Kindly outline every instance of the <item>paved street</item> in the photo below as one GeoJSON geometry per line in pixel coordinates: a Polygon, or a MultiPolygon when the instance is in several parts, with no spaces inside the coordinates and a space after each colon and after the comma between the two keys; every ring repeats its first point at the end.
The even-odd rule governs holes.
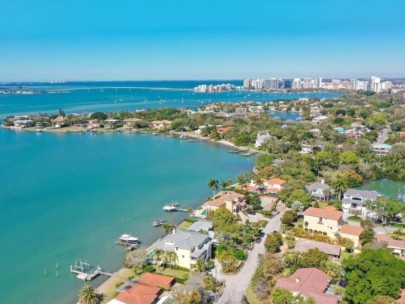
{"type": "MultiPolygon", "coordinates": [[[[250,282],[256,268],[258,262],[258,258],[259,254],[263,254],[265,252],[264,243],[264,238],[260,244],[255,244],[254,248],[250,252],[247,260],[237,275],[225,275],[217,271],[217,279],[225,282],[225,287],[224,291],[222,295],[217,302],[221,304],[240,304],[247,288],[250,282]]],[[[279,231],[281,224],[280,219],[281,213],[270,219],[266,227],[264,228],[264,232],[267,234],[271,233],[276,230],[279,231]]]]}

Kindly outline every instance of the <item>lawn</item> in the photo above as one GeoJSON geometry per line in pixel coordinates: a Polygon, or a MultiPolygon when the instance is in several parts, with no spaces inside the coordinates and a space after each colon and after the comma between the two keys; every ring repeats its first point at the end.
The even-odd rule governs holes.
{"type": "Polygon", "coordinates": [[[347,219],[347,221],[357,222],[361,222],[362,219],[360,217],[356,216],[349,216],[347,219]]]}
{"type": "Polygon", "coordinates": [[[188,279],[189,275],[189,271],[180,270],[167,268],[159,272],[161,273],[161,274],[173,277],[175,278],[177,283],[181,283],[182,284],[188,279]]]}

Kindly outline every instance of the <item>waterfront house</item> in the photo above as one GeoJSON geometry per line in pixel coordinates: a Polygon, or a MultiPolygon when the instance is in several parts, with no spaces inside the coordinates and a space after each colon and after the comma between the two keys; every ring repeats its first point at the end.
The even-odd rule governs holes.
{"type": "Polygon", "coordinates": [[[192,231],[194,231],[204,233],[208,233],[212,231],[213,227],[213,223],[210,221],[203,219],[199,219],[199,220],[188,227],[187,230],[192,231]]]}
{"type": "Polygon", "coordinates": [[[129,119],[124,119],[124,126],[127,128],[133,128],[137,122],[142,121],[142,119],[136,118],[127,118],[129,119]]]}
{"type": "Polygon", "coordinates": [[[403,240],[399,240],[393,239],[390,235],[384,234],[377,234],[375,237],[376,241],[381,244],[385,245],[387,248],[391,249],[394,254],[404,259],[405,255],[405,241],[403,240]]]}
{"type": "Polygon", "coordinates": [[[88,121],[88,128],[92,128],[91,129],[95,128],[99,128],[101,126],[100,122],[96,119],[92,119],[88,121]]]}
{"type": "Polygon", "coordinates": [[[162,238],[153,248],[153,250],[159,249],[165,252],[175,252],[177,257],[176,262],[178,266],[186,268],[190,270],[199,258],[206,260],[211,257],[211,253],[212,241],[209,235],[193,231],[173,230],[173,233],[167,235],[162,238]]]}
{"type": "Polygon", "coordinates": [[[65,116],[60,115],[54,119],[52,119],[52,126],[56,128],[64,127],[62,126],[66,125],[66,122],[67,120],[65,116]]]}
{"type": "Polygon", "coordinates": [[[331,187],[327,184],[325,184],[323,179],[319,182],[314,182],[307,185],[306,188],[307,192],[316,200],[319,201],[327,201],[333,198],[331,194],[331,187]]]}
{"type": "Polygon", "coordinates": [[[160,130],[164,130],[168,129],[171,125],[172,121],[168,120],[160,120],[158,121],[153,121],[151,122],[151,126],[153,129],[160,130]]]}
{"type": "Polygon", "coordinates": [[[309,251],[311,249],[315,249],[315,248],[328,255],[334,258],[339,258],[339,257],[341,253],[341,247],[337,245],[327,244],[329,243],[300,239],[302,240],[297,240],[295,247],[294,246],[294,251],[301,253],[309,251]]]}
{"type": "Polygon", "coordinates": [[[258,148],[265,143],[270,140],[271,140],[272,136],[270,136],[268,132],[259,132],[256,139],[255,146],[257,148],[258,148]]]}
{"type": "Polygon", "coordinates": [[[322,209],[318,208],[310,207],[304,211],[304,228],[311,231],[324,233],[325,234],[334,239],[336,234],[340,231],[340,227],[343,223],[342,217],[344,212],[338,211],[334,206],[329,206],[322,209]]]}
{"type": "Polygon", "coordinates": [[[225,208],[233,213],[237,213],[242,210],[246,209],[248,205],[245,199],[243,194],[240,194],[233,191],[224,191],[215,196],[213,200],[208,201],[203,205],[207,211],[214,211],[220,208],[225,208]]]}
{"type": "Polygon", "coordinates": [[[26,128],[34,126],[34,122],[31,120],[26,119],[22,120],[18,119],[20,120],[14,120],[13,123],[14,127],[19,128],[26,128]]]}
{"type": "Polygon", "coordinates": [[[164,290],[168,290],[174,285],[175,281],[173,277],[152,273],[144,273],[131,287],[120,292],[116,298],[108,302],[108,304],[153,304],[157,303],[164,290]]]}
{"type": "Polygon", "coordinates": [[[221,127],[217,128],[217,130],[219,134],[223,134],[228,132],[232,130],[234,128],[230,126],[228,127],[221,127]]]}
{"type": "Polygon", "coordinates": [[[316,124],[320,124],[328,120],[328,117],[326,116],[321,115],[321,116],[316,117],[312,119],[312,122],[316,124]]]}
{"type": "Polygon", "coordinates": [[[379,193],[375,191],[362,190],[354,189],[348,189],[344,194],[342,201],[342,210],[346,213],[358,213],[361,217],[371,216],[371,215],[366,207],[366,202],[369,201],[373,202],[379,197],[379,193]]]}
{"type": "Polygon", "coordinates": [[[118,128],[122,126],[122,121],[118,119],[108,119],[104,121],[104,128],[107,129],[114,129],[118,128]]]}
{"type": "Polygon", "coordinates": [[[388,144],[373,144],[372,146],[374,153],[378,156],[383,156],[390,152],[392,148],[392,146],[388,144]]]}
{"type": "Polygon", "coordinates": [[[320,304],[336,304],[339,302],[337,297],[326,292],[331,282],[332,278],[320,270],[313,268],[300,268],[291,276],[287,278],[282,278],[277,281],[275,287],[286,289],[296,295],[300,295],[306,298],[311,297],[315,300],[315,303],[320,304]]]}

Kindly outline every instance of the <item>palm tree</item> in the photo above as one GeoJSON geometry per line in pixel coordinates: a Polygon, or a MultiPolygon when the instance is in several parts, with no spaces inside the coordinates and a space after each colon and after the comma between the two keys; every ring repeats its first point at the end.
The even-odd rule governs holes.
{"type": "Polygon", "coordinates": [[[173,251],[166,251],[164,256],[166,264],[169,264],[171,268],[177,263],[178,259],[177,254],[173,251]]]}
{"type": "Polygon", "coordinates": [[[159,263],[161,260],[163,253],[163,251],[159,249],[155,249],[157,250],[154,250],[154,257],[157,263],[159,263]]]}
{"type": "Polygon", "coordinates": [[[216,193],[216,191],[217,191],[219,187],[219,183],[218,180],[212,179],[211,178],[208,182],[208,188],[212,190],[213,192],[214,197],[216,193]]]}
{"type": "Polygon", "coordinates": [[[79,295],[79,303],[82,304],[100,304],[103,302],[104,298],[105,297],[103,293],[99,293],[95,291],[95,290],[92,286],[88,285],[84,285],[82,289],[80,290],[79,295]]]}
{"type": "Polygon", "coordinates": [[[225,190],[228,186],[228,182],[226,181],[222,181],[220,184],[222,190],[225,190]]]}
{"type": "Polygon", "coordinates": [[[332,185],[335,191],[337,200],[341,200],[343,192],[345,192],[347,189],[347,185],[345,181],[344,181],[340,175],[338,175],[334,181],[333,180],[332,185]]]}

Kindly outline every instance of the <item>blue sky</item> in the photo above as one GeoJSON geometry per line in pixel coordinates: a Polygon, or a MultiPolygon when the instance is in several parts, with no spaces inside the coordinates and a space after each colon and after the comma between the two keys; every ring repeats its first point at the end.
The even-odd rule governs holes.
{"type": "Polygon", "coordinates": [[[405,77],[405,0],[290,0],[286,1],[260,0],[253,1],[227,0],[125,0],[0,0],[0,81],[94,80],[210,79],[234,79],[264,77],[300,77],[311,76],[334,77],[366,77],[370,75],[378,75],[384,77],[405,77]]]}

